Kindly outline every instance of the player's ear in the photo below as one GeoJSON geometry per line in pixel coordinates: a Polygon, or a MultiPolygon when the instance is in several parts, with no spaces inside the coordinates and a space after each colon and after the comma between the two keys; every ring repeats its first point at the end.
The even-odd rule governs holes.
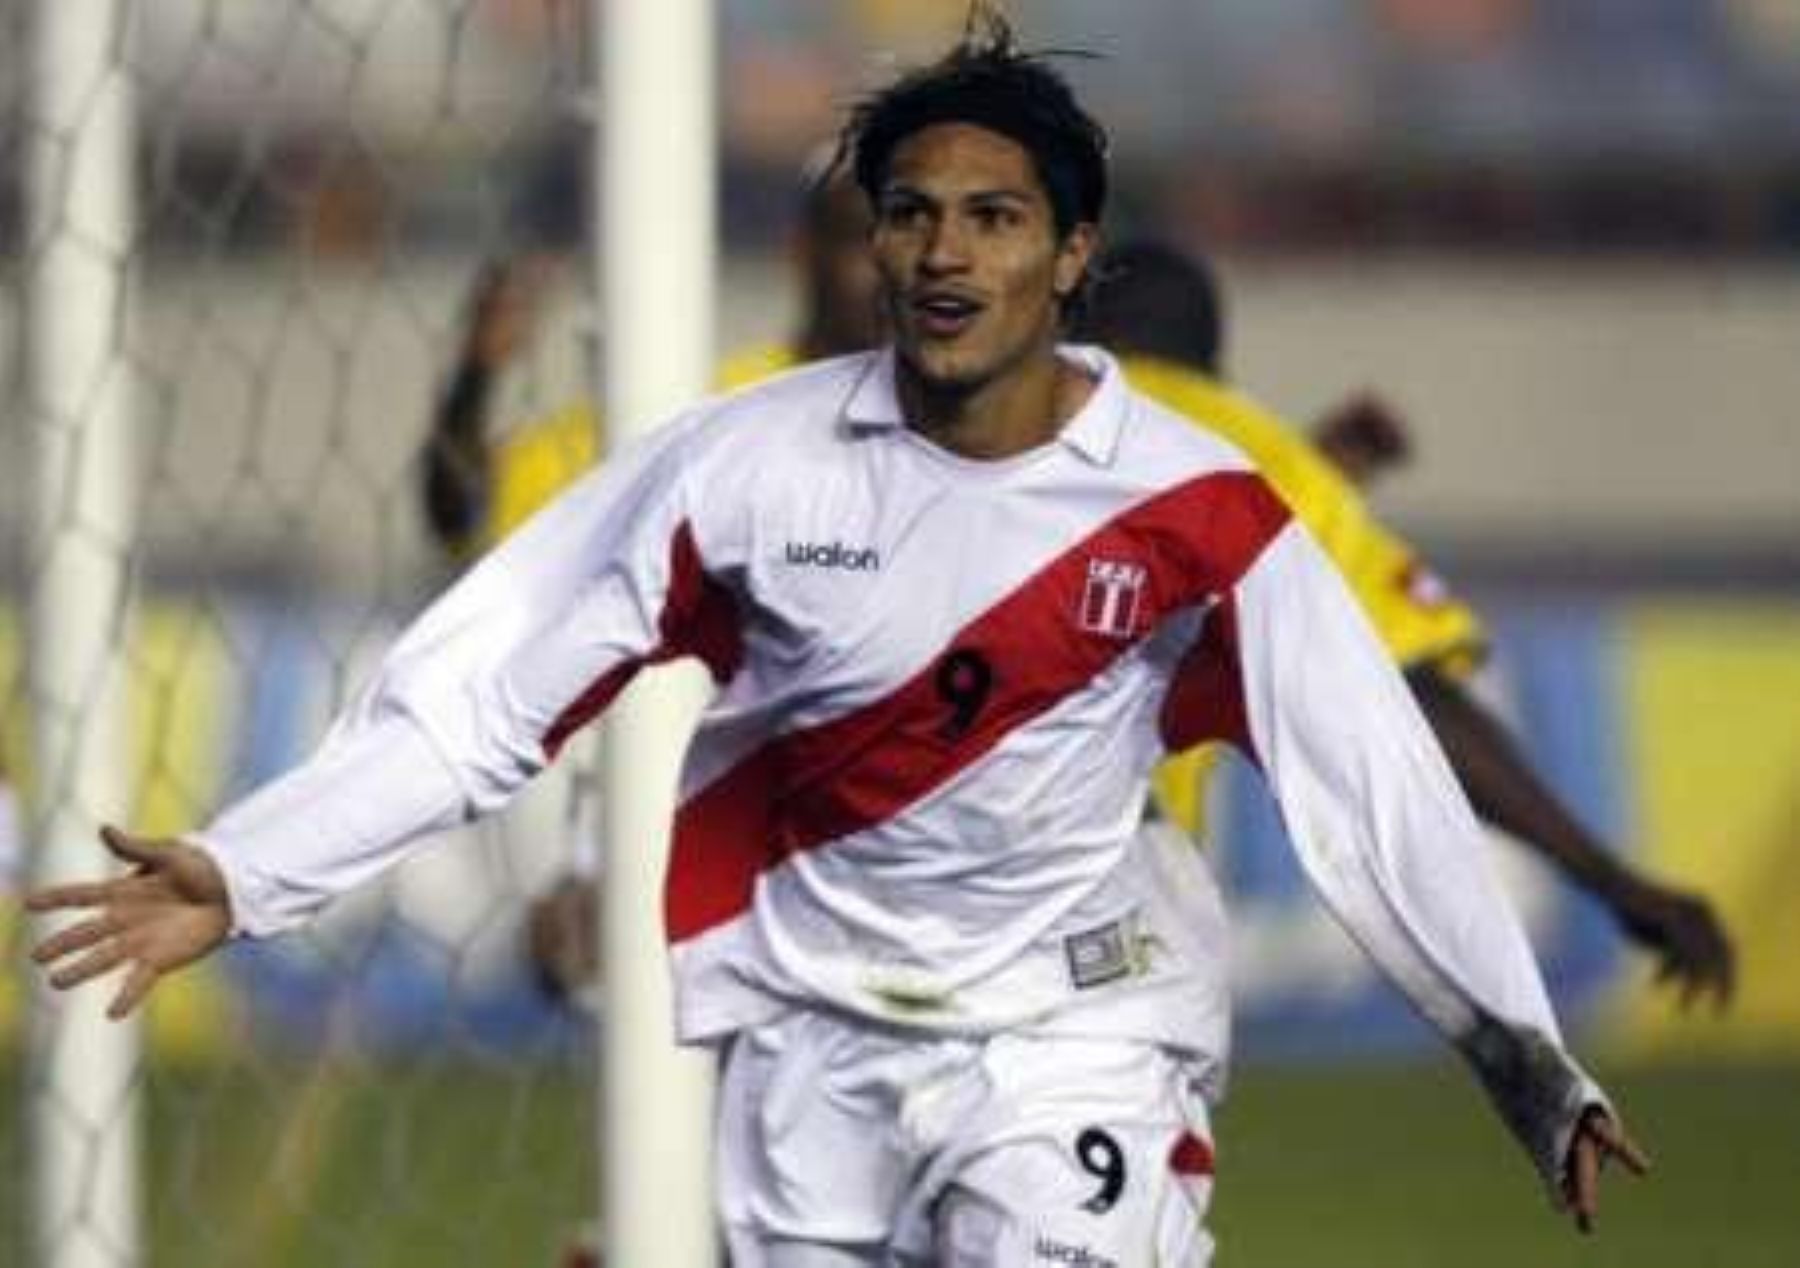
{"type": "Polygon", "coordinates": [[[1098,227],[1090,222],[1083,221],[1074,225],[1059,244],[1054,269],[1053,287],[1058,300],[1067,300],[1079,289],[1097,249],[1099,238],[1098,227]]]}

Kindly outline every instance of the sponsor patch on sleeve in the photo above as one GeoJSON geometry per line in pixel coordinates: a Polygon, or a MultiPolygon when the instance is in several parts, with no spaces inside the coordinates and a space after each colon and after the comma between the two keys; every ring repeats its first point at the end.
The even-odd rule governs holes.
{"type": "Polygon", "coordinates": [[[1116,920],[1069,936],[1064,941],[1065,956],[1073,985],[1078,989],[1085,989],[1111,982],[1129,975],[1133,968],[1130,933],[1127,920],[1116,920]]]}

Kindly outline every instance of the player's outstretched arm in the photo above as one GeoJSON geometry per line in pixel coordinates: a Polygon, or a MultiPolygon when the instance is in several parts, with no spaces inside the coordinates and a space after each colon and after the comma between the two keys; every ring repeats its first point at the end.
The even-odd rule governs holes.
{"type": "Polygon", "coordinates": [[[110,880],[53,886],[27,895],[26,908],[38,913],[72,909],[84,917],[42,941],[32,950],[32,960],[48,969],[50,985],[63,990],[127,965],[129,970],[107,1010],[110,1018],[124,1018],[140,1003],[163,976],[205,956],[227,939],[231,928],[231,913],[224,877],[206,852],[180,841],[136,837],[109,826],[101,829],[101,840],[116,857],[133,867],[129,874],[110,880]]]}
{"type": "Polygon", "coordinates": [[[1658,979],[1677,984],[1683,1008],[1708,995],[1721,1008],[1730,1002],[1735,980],[1735,954],[1728,934],[1704,898],[1657,883],[1628,866],[1584,828],[1536,775],[1501,722],[1457,681],[1428,664],[1408,671],[1409,683],[1477,814],[1546,857],[1570,880],[1590,892],[1607,907],[1628,937],[1659,959],[1658,979]]]}
{"type": "Polygon", "coordinates": [[[1592,1200],[1583,1180],[1591,1113],[1598,1109],[1617,1122],[1606,1095],[1567,1051],[1523,928],[1486,863],[1476,818],[1406,685],[1334,569],[1304,532],[1284,531],[1266,546],[1213,620],[1222,657],[1236,656],[1244,735],[1280,804],[1293,846],[1314,887],[1351,935],[1432,1024],[1462,1052],[1556,1199],[1592,1200]]]}

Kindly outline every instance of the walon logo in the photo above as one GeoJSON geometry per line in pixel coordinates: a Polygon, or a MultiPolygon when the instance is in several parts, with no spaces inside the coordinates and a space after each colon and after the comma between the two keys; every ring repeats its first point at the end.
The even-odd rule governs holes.
{"type": "Polygon", "coordinates": [[[785,560],[792,565],[859,571],[879,570],[880,566],[880,554],[873,548],[857,548],[841,542],[820,543],[788,542],[785,548],[785,560]]]}

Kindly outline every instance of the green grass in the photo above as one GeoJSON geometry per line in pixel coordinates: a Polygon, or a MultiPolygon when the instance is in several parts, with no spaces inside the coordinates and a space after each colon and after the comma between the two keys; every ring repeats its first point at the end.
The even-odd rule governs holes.
{"type": "MultiPolygon", "coordinates": [[[[149,1268],[409,1268],[467,1265],[549,1268],[560,1263],[560,1249],[591,1209],[593,1127],[590,1098],[567,1063],[478,1065],[427,1060],[415,1063],[301,1065],[267,1060],[237,1066],[157,1070],[146,1079],[144,1096],[149,1268]]],[[[21,1233],[28,1153],[14,1095],[0,1109],[0,1264],[25,1263],[21,1233]]]]}
{"type": "Polygon", "coordinates": [[[1541,1187],[1468,1080],[1446,1063],[1422,1071],[1371,1069],[1338,1074],[1258,1072],[1241,1079],[1219,1120],[1220,1181],[1213,1225],[1221,1243],[1220,1264],[1264,1268],[1560,1268],[1567,1265],[1654,1268],[1795,1268],[1800,1265],[1800,1068],[1715,1067],[1611,1074],[1605,1080],[1655,1166],[1647,1181],[1607,1172],[1597,1233],[1584,1238],[1551,1210],[1541,1187]]]}
{"type": "MultiPolygon", "coordinates": [[[[1220,1185],[1213,1215],[1224,1268],[1712,1268],[1793,1268],[1800,1263],[1800,1066],[1616,1072],[1608,1080],[1658,1166],[1646,1183],[1608,1174],[1599,1234],[1583,1239],[1552,1213],[1519,1154],[1460,1073],[1446,1062],[1423,1069],[1243,1070],[1219,1121],[1220,1185]]],[[[328,1067],[323,1074],[266,1062],[231,1069],[159,1070],[147,1083],[152,1268],[409,1268],[466,1265],[550,1268],[593,1191],[590,1100],[568,1067],[443,1064],[328,1067]]],[[[0,1222],[16,1222],[28,1161],[13,1099],[0,1114],[0,1222]]]]}
{"type": "Polygon", "coordinates": [[[174,1076],[154,1081],[148,1105],[159,1166],[152,1179],[152,1222],[157,1268],[235,1268],[239,1265],[352,1268],[415,1268],[419,1265],[554,1265],[561,1246],[590,1209],[594,1128],[589,1098],[568,1067],[428,1067],[412,1070],[392,1066],[331,1070],[322,1076],[299,1070],[258,1077],[174,1076]]]}

